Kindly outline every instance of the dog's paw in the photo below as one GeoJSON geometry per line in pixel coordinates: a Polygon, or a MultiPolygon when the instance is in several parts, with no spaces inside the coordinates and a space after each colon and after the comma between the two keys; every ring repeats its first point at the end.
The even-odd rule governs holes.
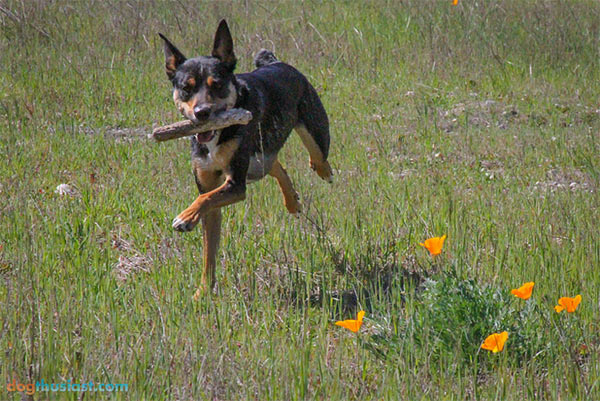
{"type": "Polygon", "coordinates": [[[298,207],[298,208],[294,210],[290,210],[288,209],[289,214],[296,218],[299,218],[302,212],[302,208],[300,207],[298,207]]]}
{"type": "Polygon", "coordinates": [[[311,168],[316,172],[319,177],[329,183],[333,183],[333,172],[329,164],[326,160],[322,162],[317,162],[311,159],[309,163],[311,168]]]}
{"type": "Polygon", "coordinates": [[[192,300],[196,302],[200,300],[203,296],[205,292],[206,292],[204,288],[197,288],[195,292],[193,296],[192,295],[192,300]]]}
{"type": "Polygon", "coordinates": [[[193,215],[195,214],[188,213],[184,211],[174,218],[172,224],[173,229],[180,232],[188,232],[192,230],[198,224],[199,220],[199,216],[193,215]]]}
{"type": "Polygon", "coordinates": [[[284,204],[289,213],[297,217],[302,211],[302,205],[300,202],[300,198],[298,194],[294,193],[291,197],[287,198],[284,199],[284,204]]]}

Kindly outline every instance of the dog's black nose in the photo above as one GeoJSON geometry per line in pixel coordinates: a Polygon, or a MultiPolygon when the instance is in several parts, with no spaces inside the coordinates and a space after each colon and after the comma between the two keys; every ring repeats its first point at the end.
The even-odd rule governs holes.
{"type": "Polygon", "coordinates": [[[211,106],[209,105],[199,105],[201,106],[196,106],[194,109],[194,113],[195,117],[199,120],[206,120],[209,116],[211,112],[211,106]]]}

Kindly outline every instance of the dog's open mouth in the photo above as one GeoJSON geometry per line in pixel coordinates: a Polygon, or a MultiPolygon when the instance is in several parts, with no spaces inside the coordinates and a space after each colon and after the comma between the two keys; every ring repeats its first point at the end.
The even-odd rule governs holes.
{"type": "Polygon", "coordinates": [[[207,132],[197,133],[195,136],[198,143],[205,143],[209,142],[213,139],[215,135],[215,131],[209,131],[207,132]]]}

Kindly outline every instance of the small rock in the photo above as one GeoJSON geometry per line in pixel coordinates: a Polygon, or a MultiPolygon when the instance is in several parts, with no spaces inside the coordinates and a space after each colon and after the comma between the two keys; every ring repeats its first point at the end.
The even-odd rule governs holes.
{"type": "Polygon", "coordinates": [[[73,187],[67,184],[61,184],[56,187],[56,188],[54,192],[59,195],[64,196],[69,196],[73,197],[78,195],[78,191],[73,187]]]}

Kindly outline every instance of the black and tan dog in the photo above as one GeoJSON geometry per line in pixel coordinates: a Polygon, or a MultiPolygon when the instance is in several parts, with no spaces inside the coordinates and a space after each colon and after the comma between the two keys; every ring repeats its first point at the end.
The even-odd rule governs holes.
{"type": "Polygon", "coordinates": [[[173,85],[173,97],[176,105],[184,116],[194,122],[208,119],[212,113],[235,107],[250,110],[254,117],[247,126],[232,126],[222,130],[198,134],[191,139],[193,172],[200,194],[194,202],[173,220],[173,229],[180,231],[191,231],[201,220],[204,232],[204,267],[202,282],[204,288],[212,288],[215,283],[216,256],[220,237],[221,207],[243,200],[246,196],[246,184],[262,178],[268,174],[275,177],[282,191],[285,205],[289,213],[298,213],[300,209],[299,198],[285,170],[277,159],[278,153],[294,128],[310,154],[310,166],[322,179],[332,182],[332,171],[327,160],[330,140],[328,117],[315,89],[301,73],[291,66],[277,60],[272,52],[262,49],[255,58],[256,70],[249,73],[233,74],[236,63],[231,35],[225,19],[218,26],[211,56],[188,59],[163,35],[167,75],[173,85]]]}

